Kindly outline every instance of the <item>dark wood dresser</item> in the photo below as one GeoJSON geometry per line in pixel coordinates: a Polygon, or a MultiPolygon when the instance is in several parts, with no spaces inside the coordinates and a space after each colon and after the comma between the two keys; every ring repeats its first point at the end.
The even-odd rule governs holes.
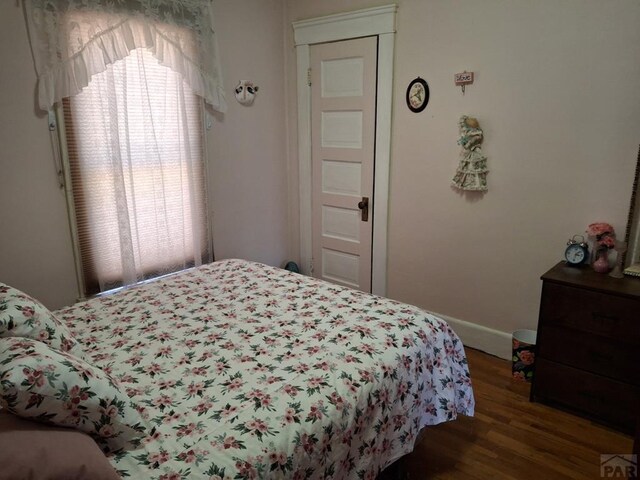
{"type": "Polygon", "coordinates": [[[605,274],[596,273],[590,267],[578,268],[566,266],[562,261],[542,276],[543,281],[537,340],[535,370],[530,400],[561,407],[629,434],[634,434],[640,411],[640,278],[614,279],[605,274]]]}

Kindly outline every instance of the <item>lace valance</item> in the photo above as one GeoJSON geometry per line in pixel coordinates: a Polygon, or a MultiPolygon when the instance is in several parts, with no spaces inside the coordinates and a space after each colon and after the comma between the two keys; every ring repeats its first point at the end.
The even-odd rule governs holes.
{"type": "Polygon", "coordinates": [[[164,65],[181,74],[185,82],[215,110],[226,111],[226,105],[220,69],[210,0],[24,0],[31,45],[38,77],[38,95],[40,107],[47,110],[63,98],[77,94],[87,85],[94,74],[105,71],[109,65],[125,57],[135,48],[146,48],[164,65]]]}

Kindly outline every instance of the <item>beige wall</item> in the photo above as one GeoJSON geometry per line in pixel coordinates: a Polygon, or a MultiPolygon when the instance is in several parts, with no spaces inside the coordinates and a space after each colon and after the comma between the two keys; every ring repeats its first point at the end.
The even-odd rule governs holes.
{"type": "MultiPolygon", "coordinates": [[[[216,24],[229,106],[227,114],[214,118],[209,138],[210,205],[213,211],[214,247],[217,258],[242,257],[280,266],[286,257],[288,235],[283,50],[283,0],[227,0],[215,2],[216,24]],[[232,93],[238,79],[252,79],[260,86],[258,98],[252,108],[239,107],[232,93]]],[[[0,2],[0,202],[0,281],[13,285],[40,299],[51,308],[73,303],[77,294],[71,243],[63,193],[58,187],[46,119],[34,114],[34,92],[36,81],[22,11],[14,2],[0,2]]]]}
{"type": "Polygon", "coordinates": [[[25,291],[53,307],[71,303],[76,299],[77,291],[64,192],[59,188],[46,119],[35,114],[35,74],[22,11],[14,2],[0,2],[0,266],[0,282],[7,283],[25,291]]]}
{"type": "MultiPolygon", "coordinates": [[[[634,0],[607,2],[596,0],[537,1],[499,0],[399,0],[394,78],[388,265],[388,296],[446,315],[502,331],[536,326],[540,291],[540,275],[561,259],[567,237],[582,232],[593,221],[609,221],[623,235],[638,144],[640,109],[640,28],[640,3],[634,0]],[[458,160],[457,121],[461,114],[477,116],[485,133],[484,152],[489,156],[489,192],[485,195],[462,195],[449,187],[458,160]],[[408,82],[419,75],[430,84],[431,100],[425,111],[417,115],[406,109],[404,97],[408,82]],[[476,72],[476,83],[466,89],[465,97],[453,84],[453,74],[465,70],[476,72]]],[[[335,1],[289,0],[288,9],[287,75],[290,82],[295,82],[295,57],[290,26],[291,21],[388,3],[375,1],[335,1]]],[[[289,122],[295,122],[295,95],[290,93],[289,122]]],[[[298,225],[293,221],[289,237],[296,239],[298,225]]],[[[290,155],[295,169],[295,143],[290,143],[290,155]]],[[[290,206],[290,216],[296,220],[296,206],[290,206]]]]}
{"type": "MultiPolygon", "coordinates": [[[[504,1],[400,0],[396,44],[389,225],[389,296],[447,315],[504,331],[535,326],[540,288],[539,276],[560,258],[566,239],[594,220],[610,221],[619,231],[623,230],[638,139],[640,52],[640,4],[634,0],[504,1]],[[459,194],[448,187],[458,160],[456,119],[462,114],[477,115],[486,134],[485,153],[489,156],[490,190],[484,197],[459,194]],[[433,98],[423,114],[411,114],[404,105],[405,85],[418,75],[428,80],[433,98]],[[477,72],[477,80],[464,97],[453,85],[452,74],[465,69],[477,72]]],[[[229,106],[228,114],[215,117],[209,135],[210,193],[217,258],[244,257],[276,265],[298,252],[295,68],[291,21],[388,3],[384,1],[221,0],[214,3],[229,106]],[[240,107],[231,94],[238,79],[253,79],[261,88],[253,107],[240,107]]],[[[45,119],[34,114],[34,76],[21,10],[11,1],[0,3],[0,191],[0,280],[26,290],[53,308],[72,302],[77,295],[63,193],[58,189],[45,119]]]]}
{"type": "Polygon", "coordinates": [[[212,161],[210,171],[210,197],[213,210],[214,246],[216,259],[239,257],[282,267],[286,258],[288,238],[287,207],[288,202],[286,142],[283,38],[284,4],[281,0],[214,1],[214,9],[228,108],[226,115],[215,115],[208,142],[212,161]],[[260,87],[252,107],[241,106],[235,99],[233,91],[239,80],[252,80],[260,87]]]}

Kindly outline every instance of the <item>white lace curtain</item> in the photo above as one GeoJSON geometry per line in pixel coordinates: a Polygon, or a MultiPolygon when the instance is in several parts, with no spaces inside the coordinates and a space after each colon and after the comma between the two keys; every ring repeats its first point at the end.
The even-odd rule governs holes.
{"type": "Polygon", "coordinates": [[[136,49],[124,59],[108,66],[104,72],[94,75],[89,85],[66,103],[66,130],[78,236],[86,293],[96,293],[202,264],[210,261],[206,207],[205,174],[203,151],[201,102],[176,72],[162,65],[146,49],[136,49]]]}
{"type": "Polygon", "coordinates": [[[92,76],[105,71],[107,66],[125,58],[133,49],[146,48],[162,64],[179,73],[194,93],[200,96],[214,109],[223,112],[226,108],[218,57],[216,37],[213,28],[211,0],[24,0],[30,39],[38,78],[38,93],[40,108],[48,110],[63,98],[75,95],[88,85],[92,76]]]}

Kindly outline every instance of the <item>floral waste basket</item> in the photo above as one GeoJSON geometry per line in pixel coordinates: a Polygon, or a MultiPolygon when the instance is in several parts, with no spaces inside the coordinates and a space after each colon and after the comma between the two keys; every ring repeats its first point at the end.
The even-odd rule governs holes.
{"type": "Polygon", "coordinates": [[[517,380],[530,382],[532,380],[535,356],[536,331],[530,330],[518,330],[512,333],[512,377],[517,380]]]}

